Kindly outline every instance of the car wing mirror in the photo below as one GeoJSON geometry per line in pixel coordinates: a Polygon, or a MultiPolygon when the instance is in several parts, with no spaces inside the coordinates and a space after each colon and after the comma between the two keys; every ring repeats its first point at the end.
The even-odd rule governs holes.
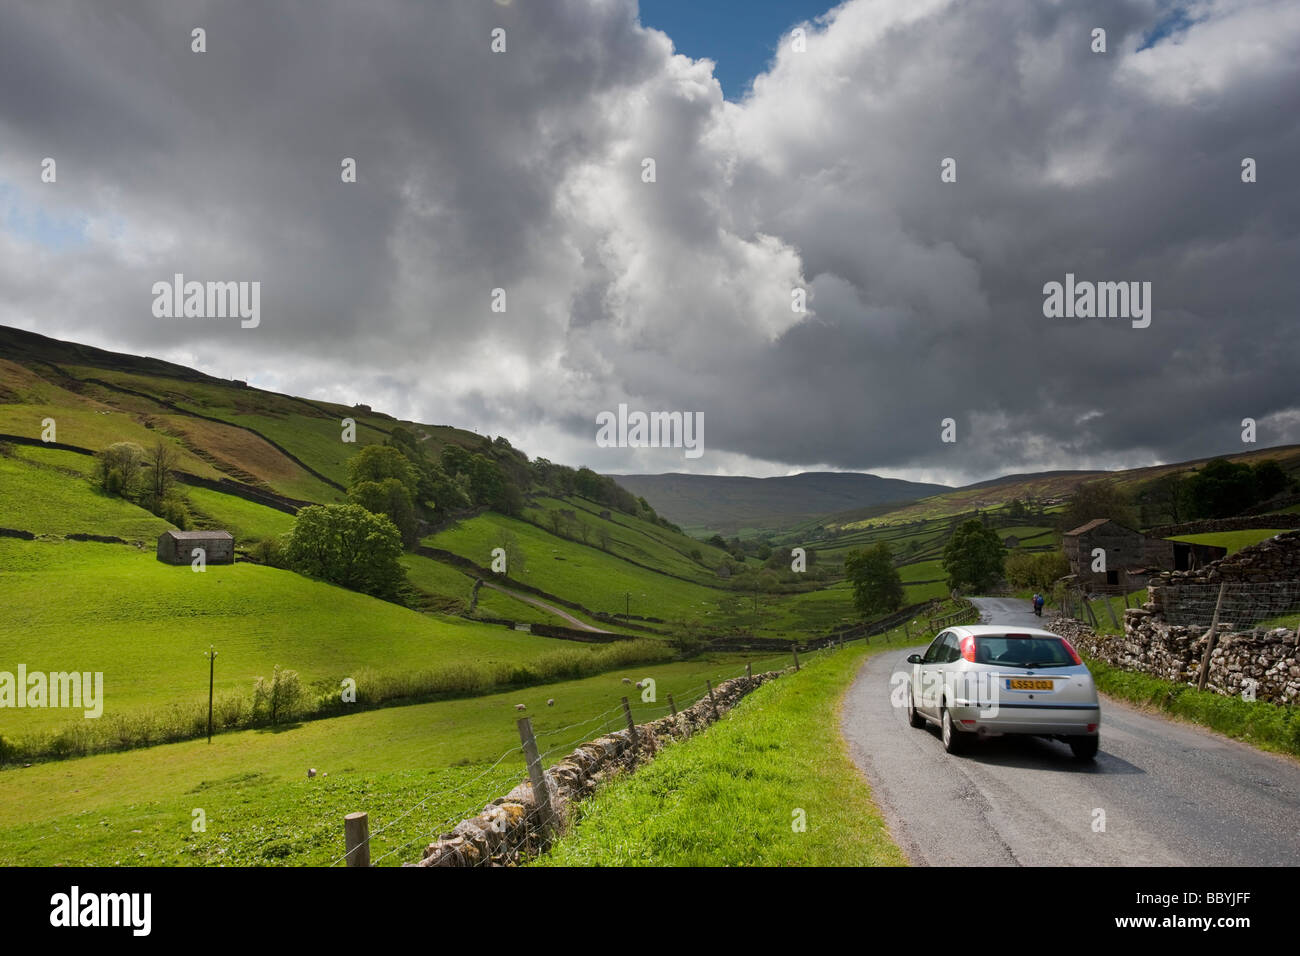
{"type": "Polygon", "coordinates": [[[913,664],[919,664],[923,662],[922,656],[914,653],[908,656],[907,662],[913,664]]]}

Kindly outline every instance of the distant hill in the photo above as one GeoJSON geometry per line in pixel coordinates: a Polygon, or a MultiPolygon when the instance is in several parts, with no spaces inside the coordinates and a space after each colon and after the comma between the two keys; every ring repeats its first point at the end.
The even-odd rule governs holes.
{"type": "Polygon", "coordinates": [[[610,477],[634,494],[646,498],[657,511],[684,528],[734,534],[746,529],[777,530],[793,526],[817,516],[888,504],[898,505],[953,490],[947,486],[890,479],[862,473],[812,472],[788,476],[764,478],[697,475],[675,473],[656,475],[615,475],[610,477]]]}

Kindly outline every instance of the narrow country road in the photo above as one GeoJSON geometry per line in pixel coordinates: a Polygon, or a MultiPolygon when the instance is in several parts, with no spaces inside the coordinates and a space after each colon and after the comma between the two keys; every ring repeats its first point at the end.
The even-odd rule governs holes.
{"type": "MultiPolygon", "coordinates": [[[[1300,763],[1103,698],[1100,752],[1094,764],[1076,762],[1065,743],[1037,738],[1002,737],[982,742],[963,758],[946,755],[935,728],[911,729],[902,707],[891,706],[891,674],[911,672],[906,657],[922,648],[909,648],[869,657],[847,695],[841,725],[852,757],[870,783],[895,840],[915,865],[1300,865],[1300,763]],[[1104,832],[1096,828],[1104,812],[1104,832]]],[[[1036,618],[1024,600],[975,598],[983,623],[1050,627],[1050,618],[1036,618]]]]}
{"type": "Polygon", "coordinates": [[[506,588],[492,582],[484,580],[482,585],[505,594],[511,597],[537,607],[559,617],[574,628],[593,633],[607,634],[612,632],[590,625],[553,605],[523,593],[506,588]]]}

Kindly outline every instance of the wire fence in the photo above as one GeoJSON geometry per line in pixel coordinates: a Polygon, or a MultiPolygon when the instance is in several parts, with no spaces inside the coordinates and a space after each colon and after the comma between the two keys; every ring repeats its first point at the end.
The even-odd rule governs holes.
{"type": "Polygon", "coordinates": [[[1177,584],[1157,589],[1157,605],[1168,624],[1202,627],[1208,627],[1217,620],[1218,629],[1226,634],[1281,627],[1293,629],[1298,625],[1295,619],[1300,613],[1300,581],[1275,581],[1271,582],[1238,582],[1177,584]]]}
{"type": "MultiPolygon", "coordinates": [[[[524,769],[512,761],[526,764],[525,745],[512,746],[472,777],[456,785],[432,790],[371,833],[368,829],[368,816],[364,813],[366,832],[328,865],[380,865],[395,858],[400,860],[413,848],[438,839],[462,821],[474,818],[498,796],[525,777],[524,769]],[[453,804],[455,810],[419,821],[420,834],[386,848],[382,854],[371,859],[371,848],[386,833],[429,806],[445,805],[455,794],[465,794],[465,799],[453,804]]],[[[766,655],[728,669],[720,668],[711,679],[665,694],[656,688],[652,698],[649,688],[629,687],[630,691],[642,695],[635,705],[621,701],[599,713],[557,727],[538,729],[533,736],[537,743],[539,765],[554,764],[583,744],[627,727],[632,705],[643,724],[689,708],[708,698],[712,689],[733,678],[773,670],[794,669],[796,659],[801,667],[837,653],[842,645],[834,644],[813,651],[766,655]]],[[[513,861],[539,848],[524,845],[531,837],[505,834],[503,847],[489,858],[472,860],[474,866],[498,865],[501,861],[513,861]]],[[[527,803],[525,822],[531,825],[513,828],[513,832],[535,833],[541,808],[527,803]]]]}
{"type": "MultiPolygon", "coordinates": [[[[1220,633],[1243,633],[1279,628],[1296,629],[1300,621],[1300,580],[1262,582],[1175,583],[1151,589],[1150,603],[1166,624],[1208,630],[1213,624],[1220,633]]],[[[1067,590],[1060,597],[1060,613],[1104,631],[1118,633],[1124,629],[1123,611],[1130,606],[1139,607],[1149,603],[1145,597],[1137,599],[1122,588],[1093,588],[1087,593],[1078,589],[1067,590]]]]}

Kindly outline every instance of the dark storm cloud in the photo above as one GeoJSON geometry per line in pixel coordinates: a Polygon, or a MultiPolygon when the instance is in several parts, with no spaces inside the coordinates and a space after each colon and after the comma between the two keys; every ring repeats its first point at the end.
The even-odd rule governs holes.
{"type": "Polygon", "coordinates": [[[1259,419],[1262,443],[1300,440],[1294,377],[1300,169],[1300,15],[1292,3],[1184,3],[1180,29],[1139,50],[1170,9],[1154,0],[1092,4],[854,0],[809,29],[805,53],[782,37],[775,62],[743,103],[725,104],[706,64],[673,55],[668,38],[638,26],[632,2],[381,3],[21,4],[0,12],[0,181],[16,210],[85,220],[79,242],[54,242],[10,217],[0,237],[0,322],[184,360],[292,391],[366,402],[396,413],[507,434],[528,452],[614,471],[781,470],[794,466],[857,468],[953,479],[1038,468],[1130,464],[1233,450],[1243,416],[1259,419]],[[256,331],[207,320],[155,320],[149,286],[178,270],[189,278],[262,280],[264,321],[256,331]],[[618,405],[704,413],[706,456],[690,463],[677,450],[595,450],[595,414],[618,405]],[[1070,272],[1080,279],[1152,282],[1153,322],[1044,318],[1042,286],[1070,272]],[[58,185],[37,182],[41,157],[59,160],[58,185]],[[342,157],[358,159],[358,184],[338,181],[342,157]],[[807,288],[810,314],[791,312],[791,288],[807,288]],[[1242,157],[1259,161],[1260,182],[1240,182],[1242,157]],[[958,421],[957,445],[939,442],[941,419],[958,421]],[[207,29],[208,53],[190,52],[192,27],[207,29]],[[939,182],[942,158],[957,159],[957,183],[939,182]],[[1108,53],[1090,52],[1092,28],[1106,28],[1108,53]],[[489,31],[506,29],[507,53],[491,53],[489,31]],[[487,308],[495,287],[508,292],[506,314],[487,308]],[[656,160],[656,183],[640,181],[644,158],[656,160]]]}

